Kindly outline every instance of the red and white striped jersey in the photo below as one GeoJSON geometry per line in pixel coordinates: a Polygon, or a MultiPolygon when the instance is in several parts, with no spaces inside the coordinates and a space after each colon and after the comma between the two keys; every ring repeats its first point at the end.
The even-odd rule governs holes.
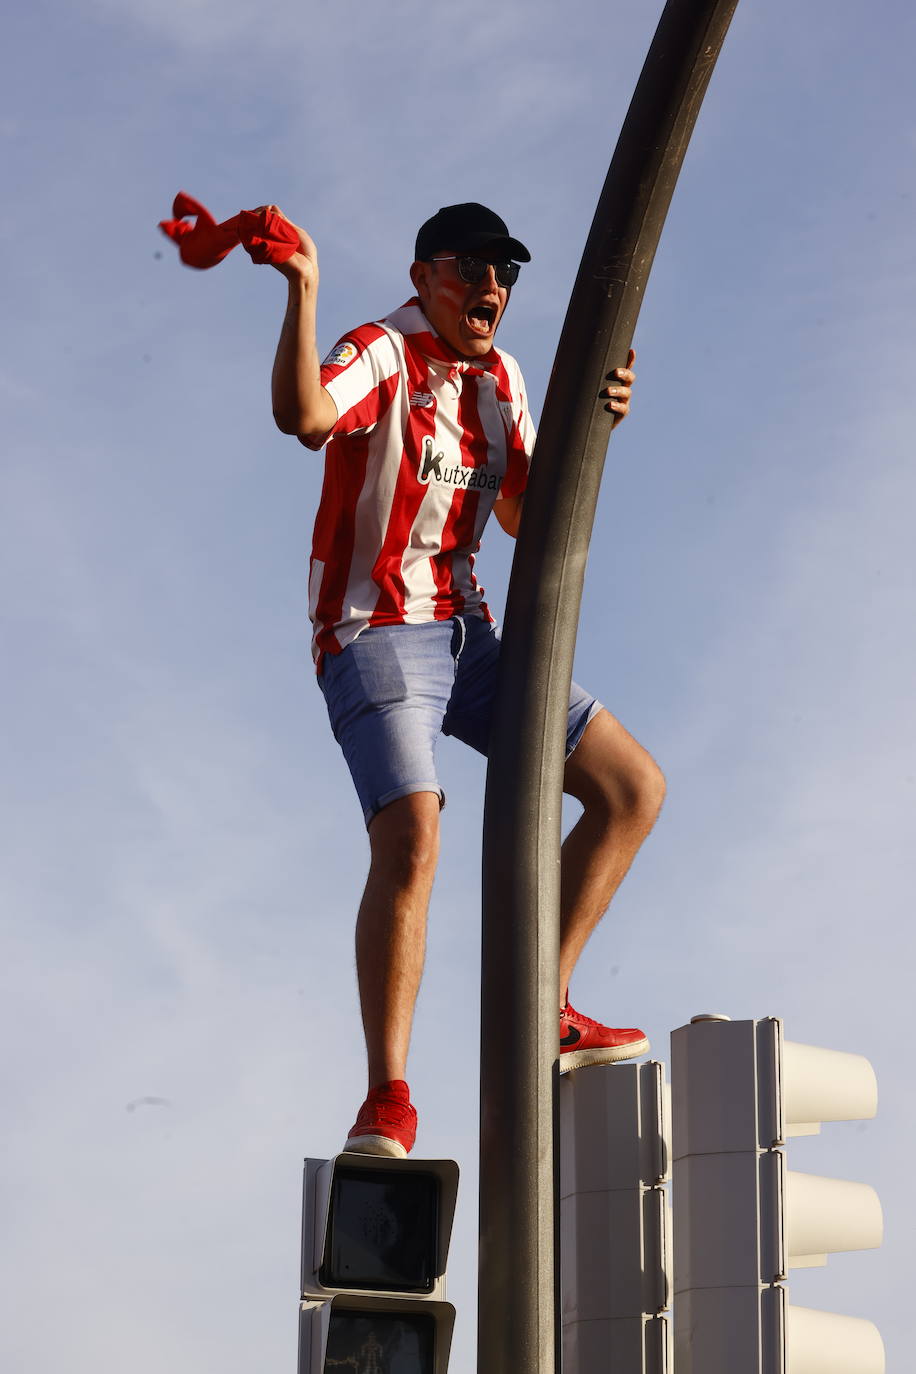
{"type": "Polygon", "coordinates": [[[474,557],[494,500],[524,491],[535,435],[520,370],[513,357],[497,349],[472,363],[462,362],[432,330],[415,298],[380,322],[363,325],[340,340],[321,367],[321,380],[338,408],[338,421],[329,437],[301,441],[316,450],[327,442],[323,490],[315,524],[309,582],[309,611],[314,627],[313,652],[319,672],[324,652],[338,653],[368,626],[445,620],[457,614],[473,614],[492,620],[474,573],[474,557]]]}

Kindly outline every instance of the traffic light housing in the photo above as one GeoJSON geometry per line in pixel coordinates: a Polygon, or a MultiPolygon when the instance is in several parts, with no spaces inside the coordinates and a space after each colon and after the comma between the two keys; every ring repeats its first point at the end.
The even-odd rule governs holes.
{"type": "Polygon", "coordinates": [[[328,1160],[306,1159],[304,1172],[299,1357],[299,1374],[326,1374],[340,1367],[354,1374],[446,1374],[455,1310],[444,1300],[446,1263],[457,1194],[458,1166],[451,1160],[399,1160],[347,1152],[328,1160]]]}
{"type": "Polygon", "coordinates": [[[669,1211],[666,1182],[669,1176],[670,1143],[668,1101],[662,1063],[593,1065],[564,1075],[560,1082],[560,1261],[564,1374],[593,1374],[603,1369],[626,1370],[628,1374],[667,1374],[671,1367],[670,1328],[665,1312],[669,1304],[671,1265],[669,1211]]]}
{"type": "Polygon", "coordinates": [[[873,1069],[864,1057],[785,1041],[781,1021],[775,1018],[733,1022],[724,1017],[700,1017],[672,1034],[675,1357],[679,1374],[872,1374],[885,1374],[881,1336],[869,1321],[789,1306],[786,1285],[790,1268],[824,1264],[829,1253],[880,1246],[882,1235],[881,1204],[870,1186],[789,1171],[784,1146],[791,1136],[818,1133],[821,1121],[863,1119],[876,1115],[877,1091],[873,1069]]]}

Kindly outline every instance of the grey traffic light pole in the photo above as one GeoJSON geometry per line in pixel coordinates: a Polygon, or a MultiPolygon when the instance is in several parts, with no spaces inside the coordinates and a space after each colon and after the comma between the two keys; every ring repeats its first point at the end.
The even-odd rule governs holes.
{"type": "Polygon", "coordinates": [[[556,1328],[554,1084],[558,1051],[558,977],[561,805],[567,706],[584,570],[612,419],[597,397],[610,370],[625,364],[647,280],[686,147],[737,0],[668,0],[641,74],[604,184],[569,305],[544,406],[507,601],[500,682],[488,770],[484,821],[478,1374],[551,1374],[558,1365],[556,1328]],[[489,1014],[498,1006],[498,1034],[490,1034],[489,1014]]]}

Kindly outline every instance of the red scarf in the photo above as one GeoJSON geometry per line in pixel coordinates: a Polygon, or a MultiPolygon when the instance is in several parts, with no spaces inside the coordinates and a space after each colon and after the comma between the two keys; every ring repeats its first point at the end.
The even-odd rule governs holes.
{"type": "Polygon", "coordinates": [[[215,266],[240,242],[256,264],[278,264],[288,261],[300,247],[298,234],[291,224],[281,216],[268,210],[245,211],[218,225],[207,209],[184,192],[178,192],[173,205],[173,219],[160,222],[160,229],[178,245],[181,260],[190,267],[205,269],[215,266]],[[196,217],[196,224],[188,223],[188,216],[196,217]]]}
{"type": "Polygon", "coordinates": [[[420,298],[415,296],[408,300],[391,318],[396,321],[396,326],[412,346],[424,357],[446,363],[464,372],[481,374],[494,368],[500,360],[498,351],[493,347],[484,355],[468,360],[457,353],[434,331],[423,313],[420,298]],[[414,322],[420,327],[412,329],[408,326],[414,322]],[[412,318],[406,314],[407,310],[412,312],[412,318]]]}

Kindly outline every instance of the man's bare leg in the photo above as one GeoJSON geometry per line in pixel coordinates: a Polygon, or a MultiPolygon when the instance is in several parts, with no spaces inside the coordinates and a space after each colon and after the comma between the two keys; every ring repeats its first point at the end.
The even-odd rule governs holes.
{"type": "Polygon", "coordinates": [[[571,974],[590,935],[604,913],[660,811],[665,792],[664,777],[652,758],[610,713],[603,709],[589,723],[579,743],[566,763],[563,791],[581,801],[584,812],[565,840],[562,850],[561,891],[560,1006],[564,1003],[571,974]]]}
{"type": "Polygon", "coordinates": [[[359,910],[356,934],[356,957],[361,1007],[368,1057],[369,1087],[406,1077],[406,1063],[414,1010],[424,964],[428,906],[439,852],[439,796],[433,792],[419,792],[397,800],[381,810],[369,825],[371,856],[370,870],[359,910]]]}
{"type": "MultiPolygon", "coordinates": [[[[371,866],[357,921],[356,949],[360,996],[367,1049],[370,1086],[406,1077],[406,1063],[415,1004],[423,968],[428,907],[439,850],[439,797],[433,792],[411,794],[385,807],[370,824],[371,866]]],[[[561,937],[559,998],[562,1005],[573,967],[659,813],[664,795],[664,779],[653,759],[609,712],[601,711],[589,724],[565,769],[564,790],[582,803],[584,812],[562,845],[561,937]]]]}

